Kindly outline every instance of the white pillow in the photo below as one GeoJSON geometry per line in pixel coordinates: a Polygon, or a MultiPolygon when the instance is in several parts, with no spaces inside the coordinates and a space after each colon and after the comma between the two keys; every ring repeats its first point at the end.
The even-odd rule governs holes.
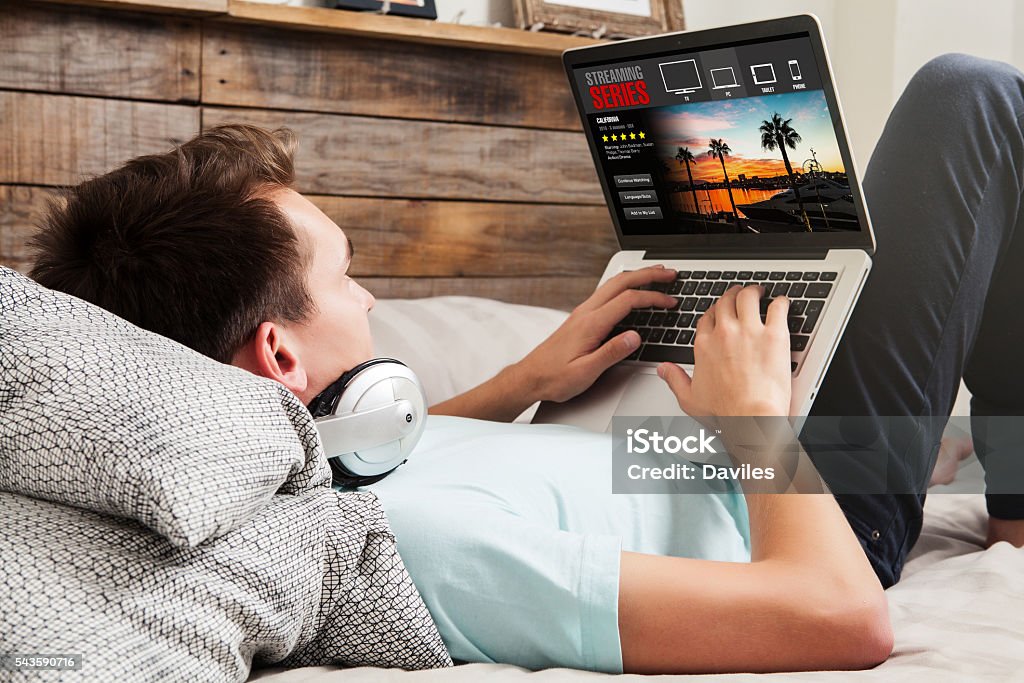
{"type": "Polygon", "coordinates": [[[460,296],[444,296],[419,299],[399,299],[379,300],[370,314],[370,326],[375,346],[375,355],[396,358],[410,366],[424,385],[429,404],[433,405],[472,388],[497,374],[502,368],[521,359],[556,329],[568,316],[568,312],[546,308],[514,304],[484,298],[460,296]]]}

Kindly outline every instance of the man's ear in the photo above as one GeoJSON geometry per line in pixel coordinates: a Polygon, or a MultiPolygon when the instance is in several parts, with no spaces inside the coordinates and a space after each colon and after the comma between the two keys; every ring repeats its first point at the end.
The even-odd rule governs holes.
{"type": "Polygon", "coordinates": [[[287,336],[281,327],[271,322],[262,322],[253,337],[235,354],[232,364],[247,370],[255,374],[275,380],[282,384],[295,394],[300,395],[306,390],[308,383],[307,373],[293,344],[289,344],[287,336]]]}

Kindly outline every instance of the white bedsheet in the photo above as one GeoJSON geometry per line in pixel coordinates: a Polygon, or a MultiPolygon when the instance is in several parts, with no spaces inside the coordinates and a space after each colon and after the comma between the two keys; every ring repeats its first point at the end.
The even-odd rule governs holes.
{"type": "MultiPolygon", "coordinates": [[[[896,638],[894,654],[884,663],[871,671],[759,675],[749,674],[705,676],[720,682],[780,680],[841,682],[845,681],[1024,681],[1024,551],[1003,543],[984,550],[985,510],[981,494],[943,494],[929,496],[923,533],[905,568],[904,579],[887,592],[896,638]]],[[[440,297],[421,301],[380,301],[370,317],[379,355],[392,355],[407,362],[421,376],[433,403],[466,390],[522,355],[558,326],[566,313],[464,297],[440,297]]],[[[561,669],[531,672],[513,666],[473,664],[447,670],[412,672],[365,668],[346,670],[324,667],[256,672],[251,679],[267,683],[357,683],[451,681],[468,683],[482,679],[494,683],[529,679],[530,683],[549,681],[598,681],[607,675],[561,669]]],[[[647,677],[628,675],[615,680],[640,681],[647,677]]],[[[977,472],[965,469],[960,476],[977,476],[977,472]]],[[[657,680],[681,680],[685,677],[668,676],[657,680]]],[[[967,404],[963,399],[956,402],[960,411],[967,404]]]]}

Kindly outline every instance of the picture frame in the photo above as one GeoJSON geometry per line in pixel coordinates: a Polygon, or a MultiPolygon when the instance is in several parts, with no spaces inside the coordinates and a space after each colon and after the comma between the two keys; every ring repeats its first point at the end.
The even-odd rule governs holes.
{"type": "Polygon", "coordinates": [[[335,9],[373,11],[392,15],[423,18],[433,20],[437,19],[435,0],[391,0],[387,2],[383,0],[336,0],[335,9]]]}
{"type": "Polygon", "coordinates": [[[514,0],[515,17],[521,29],[544,30],[584,34],[599,38],[626,38],[685,30],[682,0],[514,0]]]}

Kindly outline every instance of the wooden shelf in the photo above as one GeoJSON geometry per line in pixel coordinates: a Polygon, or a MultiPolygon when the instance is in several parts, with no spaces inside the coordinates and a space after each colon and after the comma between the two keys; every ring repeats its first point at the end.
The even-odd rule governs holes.
{"type": "Polygon", "coordinates": [[[316,7],[283,6],[243,0],[227,0],[227,20],[319,32],[324,32],[497,51],[556,56],[566,49],[594,44],[602,41],[586,38],[505,28],[469,26],[366,12],[350,11],[316,7]]]}

